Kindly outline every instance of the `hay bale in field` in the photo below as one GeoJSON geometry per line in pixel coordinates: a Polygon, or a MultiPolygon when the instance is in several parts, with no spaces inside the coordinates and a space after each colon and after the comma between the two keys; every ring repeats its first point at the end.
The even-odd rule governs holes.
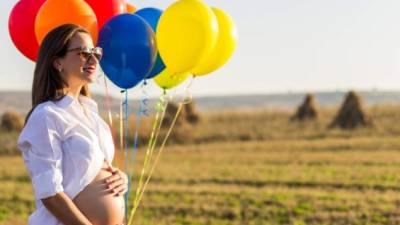
{"type": "Polygon", "coordinates": [[[193,124],[197,124],[200,120],[200,116],[196,110],[195,106],[193,101],[191,101],[191,102],[184,105],[184,109],[185,119],[188,123],[193,124]]]}
{"type": "MultiPolygon", "coordinates": [[[[192,132],[194,131],[191,124],[186,120],[186,112],[184,107],[183,107],[180,112],[180,113],[177,118],[175,124],[168,140],[168,143],[187,143],[191,141],[192,141],[194,133],[192,132]]],[[[165,114],[164,119],[162,123],[161,137],[164,137],[167,133],[167,132],[171,125],[179,107],[179,105],[171,102],[172,103],[168,103],[165,114]]]]}
{"type": "MultiPolygon", "coordinates": [[[[196,110],[193,102],[191,102],[187,104],[183,104],[182,108],[178,117],[175,125],[178,126],[188,123],[191,125],[197,124],[200,120],[200,116],[196,110]]],[[[167,106],[164,118],[163,127],[169,127],[173,120],[175,116],[179,106],[177,103],[170,102],[167,106]]]]}
{"type": "Polygon", "coordinates": [[[339,127],[343,129],[353,129],[362,126],[372,126],[372,121],[367,114],[364,108],[364,105],[361,96],[354,91],[350,91],[346,96],[344,101],[338,113],[332,122],[328,127],[339,127]]]}
{"type": "MultiPolygon", "coordinates": [[[[164,119],[162,123],[162,127],[166,127],[169,128],[178,110],[179,105],[175,103],[171,102],[169,103],[168,104],[165,113],[164,119]]],[[[183,109],[182,109],[178,116],[176,120],[175,126],[180,126],[185,123],[186,123],[185,118],[185,113],[183,109]]]]}
{"type": "Polygon", "coordinates": [[[20,131],[23,127],[23,120],[19,113],[15,111],[7,111],[2,115],[1,119],[1,123],[0,126],[1,130],[9,132],[18,131],[20,131]]]}
{"type": "Polygon", "coordinates": [[[304,101],[298,108],[296,112],[291,118],[292,121],[297,120],[297,121],[312,120],[318,119],[319,115],[319,111],[317,105],[316,99],[314,95],[312,94],[307,94],[307,95],[304,101]]]}

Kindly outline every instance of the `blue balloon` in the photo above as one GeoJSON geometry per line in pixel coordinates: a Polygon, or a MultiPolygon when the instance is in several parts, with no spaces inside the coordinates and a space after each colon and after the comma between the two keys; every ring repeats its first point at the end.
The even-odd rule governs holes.
{"type": "Polygon", "coordinates": [[[153,67],[155,62],[157,51],[155,43],[155,35],[149,24],[139,16],[131,14],[120,14],[110,19],[103,27],[100,31],[99,36],[98,45],[103,48],[103,57],[100,62],[100,64],[107,77],[116,85],[121,88],[126,89],[134,87],[140,82],[149,74],[153,67]]]}
{"type": "MultiPolygon", "coordinates": [[[[163,12],[162,10],[156,8],[152,8],[150,7],[148,8],[144,8],[139,10],[134,14],[138,15],[144,19],[152,28],[156,34],[158,22],[163,12]]],[[[157,58],[154,66],[152,70],[148,75],[146,78],[149,79],[154,77],[164,70],[165,69],[165,65],[161,58],[160,54],[158,52],[157,54],[157,58]]]]}

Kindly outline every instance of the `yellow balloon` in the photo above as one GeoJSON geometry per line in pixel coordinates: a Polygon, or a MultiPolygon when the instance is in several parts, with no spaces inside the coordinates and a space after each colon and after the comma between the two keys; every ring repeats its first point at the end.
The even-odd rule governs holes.
{"type": "Polygon", "coordinates": [[[220,9],[212,7],[212,9],[217,18],[219,29],[218,35],[217,42],[214,48],[211,53],[200,62],[192,71],[194,76],[206,75],[216,70],[225,64],[229,59],[232,55],[236,47],[238,38],[237,31],[236,27],[233,20],[227,13],[220,9]]]}
{"type": "Polygon", "coordinates": [[[174,87],[178,85],[187,79],[190,75],[190,73],[189,72],[185,72],[180,74],[174,74],[169,71],[170,70],[164,69],[161,73],[154,77],[153,79],[158,86],[164,89],[169,89],[174,87]]]}
{"type": "Polygon", "coordinates": [[[156,39],[160,55],[164,63],[171,73],[182,73],[192,69],[206,56],[210,53],[216,43],[218,32],[218,26],[216,18],[210,7],[208,7],[202,0],[179,0],[167,8],[161,16],[157,28],[156,39]]]}

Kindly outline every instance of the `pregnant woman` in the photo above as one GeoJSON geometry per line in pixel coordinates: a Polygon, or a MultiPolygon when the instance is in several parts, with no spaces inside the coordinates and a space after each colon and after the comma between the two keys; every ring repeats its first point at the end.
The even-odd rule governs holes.
{"type": "Polygon", "coordinates": [[[32,108],[26,118],[24,127],[18,139],[18,146],[22,153],[23,159],[30,176],[35,196],[36,210],[29,217],[29,225],[119,225],[124,223],[124,200],[123,195],[127,190],[128,179],[125,173],[115,167],[111,166],[114,154],[114,146],[110,129],[103,119],[99,116],[97,104],[90,96],[87,85],[95,80],[95,73],[102,54],[102,49],[94,46],[88,31],[76,25],[68,24],[56,28],[47,35],[41,45],[34,73],[32,89],[32,108]]]}

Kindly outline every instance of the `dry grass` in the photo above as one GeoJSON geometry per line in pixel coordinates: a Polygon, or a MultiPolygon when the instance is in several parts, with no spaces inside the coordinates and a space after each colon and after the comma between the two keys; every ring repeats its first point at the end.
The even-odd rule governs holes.
{"type": "MultiPolygon", "coordinates": [[[[326,128],[335,110],[324,110],[319,122],[303,123],[290,123],[288,119],[292,112],[277,112],[264,110],[216,113],[203,115],[200,123],[193,127],[192,145],[171,145],[166,148],[135,218],[135,224],[188,224],[192,225],[205,224],[336,224],[400,224],[400,140],[399,136],[400,132],[398,107],[387,106],[371,108],[369,112],[377,125],[373,128],[358,129],[352,132],[326,128]]],[[[19,155],[0,157],[0,179],[2,186],[0,190],[0,224],[24,224],[27,217],[34,209],[34,205],[30,181],[19,155]]],[[[135,169],[137,173],[142,161],[143,149],[140,149],[135,169]]],[[[115,164],[123,169],[122,156],[117,154],[115,164]]]]}

